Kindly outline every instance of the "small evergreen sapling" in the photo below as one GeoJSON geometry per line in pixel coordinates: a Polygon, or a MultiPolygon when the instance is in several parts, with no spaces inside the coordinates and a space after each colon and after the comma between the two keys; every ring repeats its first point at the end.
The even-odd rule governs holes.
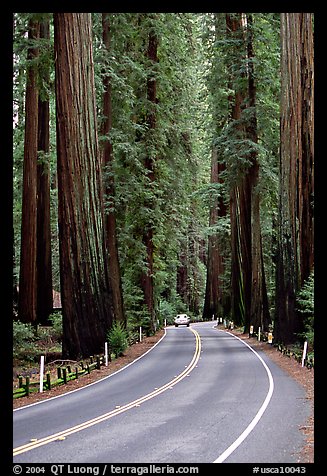
{"type": "Polygon", "coordinates": [[[114,354],[116,358],[123,354],[128,346],[128,336],[127,332],[120,321],[114,323],[113,327],[108,331],[107,336],[108,341],[110,349],[114,354]]]}

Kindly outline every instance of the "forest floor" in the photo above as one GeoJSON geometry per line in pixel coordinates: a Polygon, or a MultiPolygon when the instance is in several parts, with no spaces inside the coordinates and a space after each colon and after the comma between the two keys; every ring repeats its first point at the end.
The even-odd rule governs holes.
{"type": "MultiPolygon", "coordinates": [[[[265,342],[260,342],[253,338],[249,338],[248,334],[243,334],[241,330],[233,329],[232,333],[248,343],[253,348],[264,352],[278,365],[304,388],[306,395],[306,399],[310,402],[311,412],[309,417],[305,425],[300,427],[299,431],[303,432],[306,442],[302,450],[298,455],[298,463],[314,463],[314,369],[309,369],[300,365],[296,360],[281,353],[276,348],[265,342]]],[[[65,385],[53,387],[51,390],[46,390],[42,393],[38,393],[32,394],[28,397],[23,397],[13,401],[13,407],[17,408],[65,393],[87,385],[105,377],[117,371],[145,353],[163,336],[165,330],[160,330],[154,336],[144,337],[142,341],[132,345],[126,350],[122,356],[110,362],[107,367],[103,367],[99,370],[95,370],[77,380],[72,380],[65,385]]],[[[38,378],[37,374],[34,378],[38,378]]]]}

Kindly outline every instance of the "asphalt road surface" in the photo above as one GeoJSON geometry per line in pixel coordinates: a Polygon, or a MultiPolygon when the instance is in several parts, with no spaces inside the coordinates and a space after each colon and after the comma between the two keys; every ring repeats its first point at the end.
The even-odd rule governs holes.
{"type": "Polygon", "coordinates": [[[14,462],[45,463],[230,463],[298,463],[298,454],[304,443],[304,437],[299,429],[309,415],[309,406],[302,388],[265,355],[254,351],[242,341],[226,331],[213,328],[214,322],[195,323],[189,327],[167,328],[164,338],[145,355],[123,369],[97,383],[58,397],[15,410],[13,415],[14,449],[14,462]]]}

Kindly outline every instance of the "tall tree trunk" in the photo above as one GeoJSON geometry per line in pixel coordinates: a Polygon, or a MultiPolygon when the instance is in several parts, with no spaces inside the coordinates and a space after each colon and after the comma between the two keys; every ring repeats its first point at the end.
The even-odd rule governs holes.
{"type": "MultiPolygon", "coordinates": [[[[268,327],[271,322],[270,318],[263,259],[261,230],[260,209],[260,194],[258,190],[259,170],[259,164],[257,158],[257,153],[254,148],[250,155],[251,167],[249,173],[251,176],[251,231],[252,235],[251,240],[252,247],[251,254],[252,261],[251,266],[252,275],[251,294],[250,324],[253,325],[255,332],[260,327],[262,331],[268,331],[268,327]]],[[[248,15],[247,20],[247,42],[248,64],[248,88],[249,106],[250,112],[247,127],[247,136],[254,144],[258,144],[256,105],[256,87],[254,71],[253,27],[253,22],[252,15],[248,15]]]]}
{"type": "Polygon", "coordinates": [[[245,313],[244,304],[244,294],[243,277],[241,267],[240,242],[239,241],[239,200],[237,187],[234,186],[231,190],[230,195],[230,213],[231,235],[231,318],[235,323],[240,325],[244,324],[244,317],[245,313]]]}
{"type": "MultiPolygon", "coordinates": [[[[221,300],[220,282],[219,278],[221,271],[221,258],[219,250],[219,239],[217,234],[213,234],[208,237],[208,247],[207,270],[206,285],[205,298],[203,310],[203,319],[206,320],[210,319],[214,316],[217,317],[220,309],[219,303],[221,300]]],[[[210,183],[214,184],[218,184],[218,163],[217,148],[213,146],[211,160],[211,176],[210,183]]],[[[216,199],[210,208],[209,221],[209,226],[213,226],[217,225],[218,221],[219,210],[218,199],[216,199]]]]}
{"type": "MultiPolygon", "coordinates": [[[[211,319],[212,316],[219,317],[228,315],[230,310],[228,304],[228,299],[222,277],[225,270],[222,240],[218,233],[208,235],[207,270],[206,287],[203,311],[203,319],[211,319]]],[[[212,149],[211,164],[211,177],[210,182],[213,184],[219,184],[223,186],[222,174],[226,169],[226,164],[224,160],[221,160],[221,149],[215,144],[212,149]]],[[[227,207],[224,201],[223,193],[219,193],[219,196],[213,202],[210,207],[209,218],[209,227],[218,226],[220,218],[226,218],[227,212],[227,207]]],[[[217,103],[213,117],[215,128],[215,133],[216,137],[220,137],[227,118],[220,110],[217,103]]],[[[218,101],[216,90],[218,79],[217,71],[220,67],[221,58],[214,54],[212,69],[213,83],[211,90],[214,101],[218,101]]],[[[214,22],[215,30],[214,35],[215,41],[218,42],[222,40],[222,28],[223,16],[216,12],[214,22]]]]}
{"type": "MultiPolygon", "coordinates": [[[[48,155],[49,151],[49,102],[48,95],[44,87],[44,91],[39,95],[38,110],[38,148],[39,158],[37,166],[37,321],[42,324],[47,324],[49,315],[52,313],[53,307],[52,276],[51,243],[50,199],[50,168],[48,155]]],[[[49,20],[40,23],[40,38],[50,41],[49,20]]],[[[44,84],[49,86],[49,70],[46,70],[42,79],[44,84]]]]}
{"type": "Polygon", "coordinates": [[[301,122],[302,126],[301,135],[301,143],[302,153],[299,157],[298,191],[299,195],[299,210],[298,214],[299,218],[299,237],[300,259],[300,287],[307,280],[314,266],[314,209],[313,205],[314,195],[314,78],[313,21],[312,14],[308,13],[301,13],[301,43],[302,47],[301,56],[301,95],[302,99],[301,104],[301,122]]]}
{"type": "Polygon", "coordinates": [[[89,355],[100,352],[103,348],[107,332],[111,326],[113,314],[109,289],[108,266],[105,245],[101,164],[99,160],[95,100],[91,13],[54,13],[56,74],[57,142],[58,164],[58,203],[60,250],[61,295],[63,311],[63,355],[72,358],[89,355]]]}
{"type": "MultiPolygon", "coordinates": [[[[146,226],[143,232],[143,240],[146,250],[146,260],[147,270],[141,274],[141,285],[144,295],[144,302],[150,317],[150,331],[154,331],[155,327],[154,287],[154,271],[153,267],[154,251],[154,246],[153,241],[154,233],[153,224],[149,222],[146,226]]],[[[149,109],[147,113],[148,135],[148,141],[153,140],[152,136],[156,127],[156,113],[155,106],[157,102],[157,82],[153,72],[153,67],[158,61],[157,51],[158,45],[158,38],[152,25],[150,28],[148,39],[147,57],[152,67],[148,73],[147,84],[147,98],[149,102],[149,109]]],[[[149,183],[150,189],[155,182],[155,158],[153,155],[153,147],[147,146],[147,156],[145,160],[145,169],[149,183]]],[[[153,204],[146,204],[149,209],[153,208],[153,204]]]]}
{"type": "MultiPolygon", "coordinates": [[[[231,188],[230,206],[231,228],[231,301],[232,307],[231,311],[232,319],[238,324],[249,325],[250,319],[251,297],[251,226],[251,183],[248,169],[240,171],[240,167],[237,163],[238,176],[233,178],[234,183],[231,188]]],[[[243,79],[245,75],[243,64],[246,53],[243,22],[242,13],[226,14],[227,39],[234,41],[234,60],[236,64],[237,77],[233,71],[230,78],[230,84],[234,92],[234,97],[229,97],[233,127],[232,131],[235,147],[246,138],[246,131],[244,121],[242,121],[242,112],[245,107],[246,91],[243,79]]],[[[229,65],[232,72],[235,65],[229,65]]],[[[240,147],[239,154],[244,155],[240,147]]]]}
{"type": "MultiPolygon", "coordinates": [[[[38,96],[37,67],[34,61],[38,54],[38,49],[34,46],[29,47],[27,56],[29,63],[27,67],[26,93],[25,108],[25,129],[24,152],[22,212],[21,241],[20,272],[19,285],[19,305],[18,309],[19,319],[23,322],[32,323],[36,321],[37,298],[36,286],[37,280],[36,256],[37,222],[37,160],[38,138],[38,96]]],[[[36,40],[39,36],[39,22],[31,19],[29,23],[29,29],[28,36],[29,40],[36,40]]]]}
{"type": "Polygon", "coordinates": [[[252,233],[251,222],[252,200],[251,168],[249,167],[246,171],[239,185],[239,227],[240,259],[242,274],[243,295],[244,305],[244,328],[248,330],[250,322],[252,295],[252,233]]]}
{"type": "MultiPolygon", "coordinates": [[[[103,164],[105,172],[105,199],[109,202],[106,208],[105,218],[106,240],[107,251],[109,256],[110,283],[114,310],[114,320],[119,321],[126,327],[126,319],[124,315],[121,276],[117,243],[116,224],[115,199],[115,181],[112,168],[113,156],[113,149],[111,139],[107,136],[111,133],[112,125],[111,80],[107,72],[103,78],[103,85],[104,89],[103,98],[103,113],[104,119],[102,125],[102,135],[106,137],[103,148],[103,164]]],[[[110,13],[102,13],[103,42],[108,53],[110,53],[110,13]]]]}
{"type": "Polygon", "coordinates": [[[183,303],[188,306],[189,305],[188,298],[188,244],[186,241],[182,241],[180,245],[180,249],[179,253],[178,260],[179,265],[177,269],[176,290],[177,294],[180,296],[183,303]]]}
{"type": "Polygon", "coordinates": [[[277,266],[276,270],[276,338],[286,343],[293,342],[296,338],[296,334],[304,330],[301,316],[296,312],[295,305],[296,294],[313,264],[313,212],[312,208],[313,180],[312,176],[313,161],[313,58],[312,15],[308,13],[281,13],[281,73],[282,71],[280,174],[279,208],[277,266]]]}

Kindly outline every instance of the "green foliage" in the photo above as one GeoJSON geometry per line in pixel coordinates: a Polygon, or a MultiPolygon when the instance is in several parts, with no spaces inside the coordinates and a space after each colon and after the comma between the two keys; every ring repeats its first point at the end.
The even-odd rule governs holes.
{"type": "Polygon", "coordinates": [[[312,272],[297,295],[297,311],[303,314],[304,320],[305,332],[300,336],[307,340],[310,347],[313,348],[314,344],[314,270],[312,272]]]}
{"type": "Polygon", "coordinates": [[[19,321],[13,321],[13,355],[16,359],[21,356],[25,353],[33,350],[34,346],[33,342],[35,338],[35,330],[31,324],[25,324],[19,321]]]}
{"type": "Polygon", "coordinates": [[[115,322],[112,327],[108,332],[107,337],[110,349],[114,353],[116,357],[121,356],[128,346],[128,335],[126,330],[120,322],[115,322]]]}
{"type": "Polygon", "coordinates": [[[159,313],[162,323],[167,322],[167,325],[173,324],[174,318],[177,314],[185,312],[185,303],[183,303],[182,299],[176,292],[175,295],[171,297],[169,301],[164,299],[160,301],[159,309],[159,313]]]}
{"type": "Polygon", "coordinates": [[[49,316],[49,321],[51,322],[52,326],[52,336],[59,341],[61,341],[63,337],[63,319],[61,314],[57,313],[54,313],[49,316]]]}
{"type": "Polygon", "coordinates": [[[52,323],[52,327],[34,326],[31,324],[26,324],[19,321],[13,321],[13,357],[23,361],[32,361],[50,351],[60,352],[63,331],[62,324],[62,315],[55,313],[49,316],[49,319],[52,323]]]}
{"type": "MultiPolygon", "coordinates": [[[[231,122],[229,98],[235,94],[236,86],[245,85],[244,73],[248,67],[246,54],[239,55],[240,39],[226,38],[226,19],[224,13],[110,13],[110,52],[103,47],[101,14],[93,13],[94,58],[97,110],[100,127],[102,118],[103,76],[110,77],[112,108],[112,129],[109,137],[103,137],[99,126],[100,149],[109,138],[113,148],[113,163],[104,172],[104,179],[115,178],[115,195],[106,198],[105,213],[115,211],[124,303],[129,336],[136,334],[140,325],[146,333],[150,327],[150,317],[144,305],[144,297],[140,284],[140,276],[146,271],[147,259],[146,248],[142,240],[146,228],[151,227],[153,234],[154,260],[153,275],[156,312],[161,324],[166,319],[169,324],[178,312],[197,313],[203,299],[205,278],[205,253],[208,237],[216,235],[225,260],[224,274],[221,278],[225,292],[229,293],[231,264],[230,247],[229,193],[231,187],[248,170],[250,154],[255,148],[260,166],[259,188],[261,199],[261,217],[264,259],[270,301],[274,303],[275,270],[274,249],[278,188],[280,68],[279,13],[253,13],[254,64],[257,92],[258,145],[244,139],[238,130],[254,112],[248,107],[239,121],[231,122]],[[229,167],[221,175],[221,183],[209,185],[212,145],[217,148],[219,163],[229,167]],[[212,227],[208,226],[209,209],[222,197],[228,214],[212,227]],[[155,31],[159,39],[157,64],[152,64],[147,57],[149,31],[155,31]],[[157,80],[157,104],[152,104],[147,97],[147,80],[151,77],[157,80]],[[152,107],[156,112],[156,127],[150,131],[146,119],[152,107]],[[150,179],[146,164],[147,157],[154,159],[154,182],[150,179]],[[177,278],[182,271],[186,277],[186,289],[182,291],[177,278]]],[[[26,55],[30,43],[26,34],[31,13],[14,13],[14,131],[13,204],[15,259],[15,276],[19,276],[20,235],[24,142],[24,100],[27,64],[26,55]]],[[[53,276],[54,288],[59,289],[59,253],[57,211],[57,196],[53,37],[53,27],[50,20],[50,40],[38,41],[39,52],[38,65],[41,79],[50,70],[50,84],[40,83],[42,97],[50,99],[50,154],[39,156],[39,160],[49,161],[51,177],[51,220],[53,276]]],[[[35,337],[31,328],[16,329],[16,350],[29,345],[28,330],[32,343],[35,337]]],[[[298,304],[305,313],[308,329],[311,325],[310,303],[302,293],[298,295],[298,304]]],[[[61,340],[62,319],[54,313],[51,317],[53,323],[52,338],[61,340]]],[[[37,14],[47,18],[52,14],[37,14]]]]}

